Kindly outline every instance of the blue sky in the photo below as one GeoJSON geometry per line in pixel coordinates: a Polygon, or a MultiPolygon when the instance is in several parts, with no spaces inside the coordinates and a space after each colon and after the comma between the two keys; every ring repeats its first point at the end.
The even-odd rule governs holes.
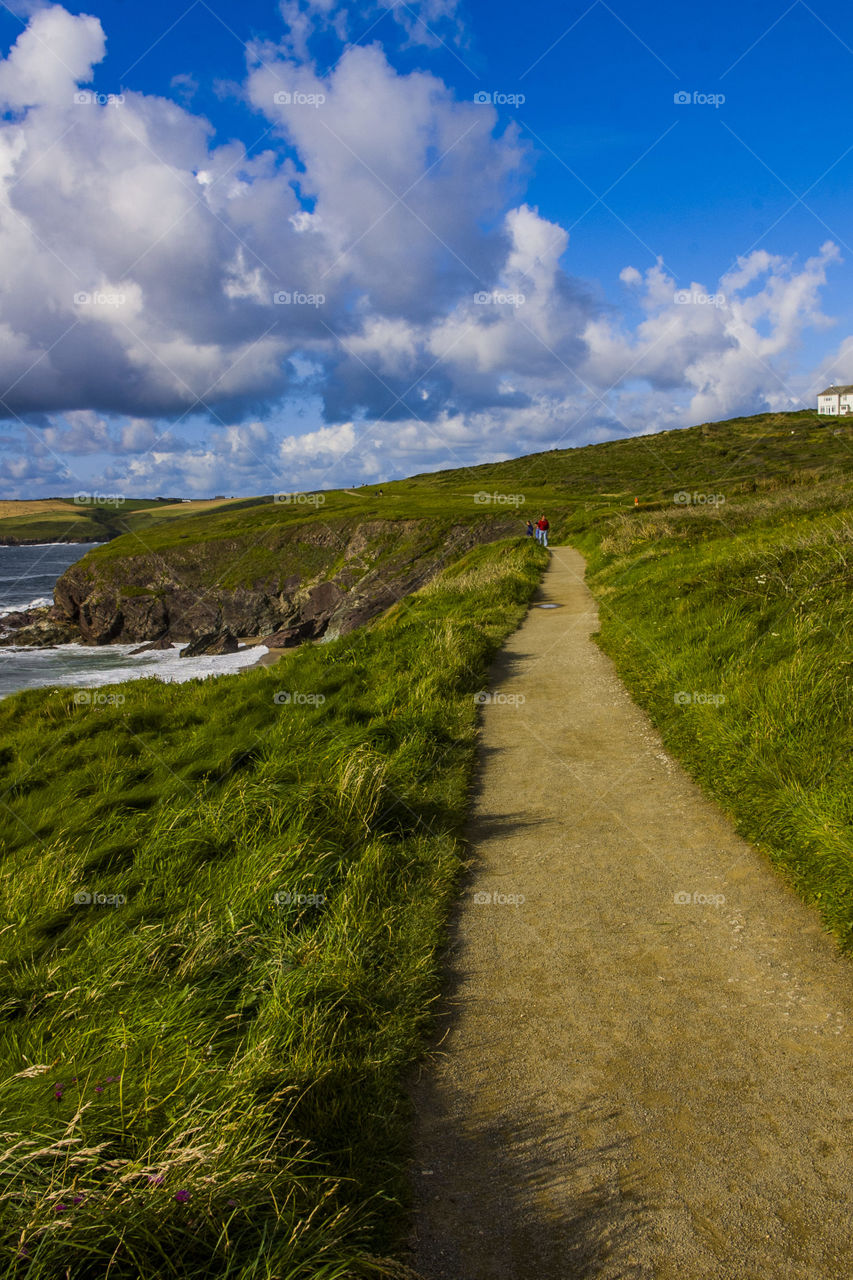
{"type": "Polygon", "coordinates": [[[0,181],[0,257],[6,287],[0,297],[0,404],[5,411],[0,470],[8,497],[70,492],[249,493],[347,484],[812,402],[819,383],[853,379],[849,186],[853,153],[847,85],[853,60],[853,14],[842,4],[719,3],[707,12],[672,3],[487,4],[439,0],[358,7],[334,0],[132,5],[126,0],[85,4],[17,4],[0,12],[0,181]]]}

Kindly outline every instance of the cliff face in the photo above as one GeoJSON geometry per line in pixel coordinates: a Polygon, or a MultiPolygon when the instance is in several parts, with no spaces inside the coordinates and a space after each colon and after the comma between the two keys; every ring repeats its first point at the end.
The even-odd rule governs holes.
{"type": "Polygon", "coordinates": [[[226,629],[239,636],[268,638],[282,648],[314,637],[344,635],[425,583],[445,565],[475,545],[518,533],[518,520],[504,517],[482,517],[466,521],[402,520],[332,521],[286,527],[261,546],[244,539],[220,539],[135,554],[132,540],[123,539],[125,555],[113,543],[107,555],[97,552],[72,566],[55,585],[53,617],[60,626],[75,626],[84,642],[95,643],[150,641],[166,635],[179,642],[226,629]]]}

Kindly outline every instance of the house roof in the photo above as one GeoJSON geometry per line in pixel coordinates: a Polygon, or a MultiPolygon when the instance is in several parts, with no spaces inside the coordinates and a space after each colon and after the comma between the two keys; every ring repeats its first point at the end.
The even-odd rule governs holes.
{"type": "Polygon", "coordinates": [[[818,393],[820,395],[843,393],[853,393],[853,384],[849,384],[847,385],[831,386],[818,393]]]}

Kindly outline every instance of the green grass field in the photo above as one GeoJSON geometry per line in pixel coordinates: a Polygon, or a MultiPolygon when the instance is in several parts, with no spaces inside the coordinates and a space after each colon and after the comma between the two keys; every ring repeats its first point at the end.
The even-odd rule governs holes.
{"type": "MultiPolygon", "coordinates": [[[[464,851],[461,840],[476,740],[475,694],[499,645],[521,619],[547,557],[524,538],[480,547],[368,628],[329,644],[301,647],[273,668],[174,687],[147,680],[101,690],[104,701],[76,702],[71,690],[29,691],[0,702],[3,844],[0,1008],[4,1155],[0,1167],[0,1251],[7,1276],[51,1278],[190,1276],[303,1280],[399,1274],[392,1257],[403,1222],[407,1117],[402,1081],[421,1049],[440,982],[440,947],[464,851]]],[[[600,642],[677,757],[821,914],[844,948],[853,948],[853,772],[850,737],[853,435],[849,426],[807,413],[767,415],[415,478],[301,507],[259,499],[140,526],[91,554],[96,571],[121,573],[123,555],[187,556],[209,544],[232,549],[218,570],[239,580],[239,565],[276,554],[283,528],[377,519],[460,518],[497,510],[549,515],[555,537],[583,549],[601,616],[600,642]]]]}

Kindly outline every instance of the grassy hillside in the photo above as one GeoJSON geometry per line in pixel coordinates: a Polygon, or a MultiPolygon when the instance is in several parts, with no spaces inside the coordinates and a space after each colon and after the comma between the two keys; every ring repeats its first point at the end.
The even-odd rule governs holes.
{"type": "Polygon", "coordinates": [[[729,495],[769,481],[837,469],[848,475],[853,448],[853,425],[806,412],[767,414],[574,449],[554,450],[507,461],[414,476],[378,486],[297,495],[291,503],[275,502],[271,495],[222,503],[171,505],[130,514],[127,536],[98,551],[101,559],[144,553],[166,554],[174,547],[217,542],[265,546],[289,525],[321,525],[329,521],[447,517],[468,514],[516,514],[521,522],[545,509],[562,527],[576,509],[599,515],[624,508],[637,495],[645,506],[656,501],[671,502],[674,494],[688,487],[729,495]]]}
{"type": "Polygon", "coordinates": [[[109,687],[104,701],[77,701],[72,690],[31,691],[0,703],[2,783],[2,1102],[5,1153],[0,1158],[0,1249],[5,1275],[99,1277],[333,1277],[395,1274],[372,1253],[387,1244],[397,1211],[405,1127],[400,1078],[416,1051],[437,987],[436,952],[457,873],[476,721],[475,699],[497,647],[522,616],[545,559],[529,542],[480,547],[373,627],[334,643],[297,650],[275,667],[216,682],[167,687],[153,680],[109,687]]]}
{"type": "Polygon", "coordinates": [[[202,511],[207,512],[231,504],[217,500],[183,503],[165,499],[121,499],[116,501],[108,495],[99,498],[55,498],[39,500],[0,500],[0,545],[26,543],[63,542],[102,542],[134,529],[145,529],[161,520],[168,520],[202,511]]]}
{"type": "Polygon", "coordinates": [[[28,501],[0,501],[0,545],[6,544],[68,541],[73,542],[99,541],[103,536],[102,524],[90,512],[64,499],[28,501]]]}
{"type": "MultiPolygon", "coordinates": [[[[72,1263],[74,1278],[179,1276],[296,1279],[396,1275],[386,1258],[399,1219],[407,1122],[400,1081],[417,1053],[439,983],[437,952],[456,879],[475,734],[474,692],[483,687],[491,655],[522,616],[546,556],[525,539],[479,547],[371,626],[332,643],[295,650],[276,667],[204,684],[110,686],[102,701],[79,701],[67,690],[29,692],[0,702],[2,887],[0,1022],[5,1153],[0,1159],[0,1251],[7,1275],[51,1280],[72,1263]]],[[[453,521],[492,514],[548,514],[557,537],[582,547],[601,612],[601,642],[673,751],[823,915],[844,946],[853,947],[853,770],[850,738],[853,430],[804,413],[768,415],[442,473],[288,506],[263,498],[151,521],[85,558],[119,580],[135,555],[206,564],[239,582],[240,565],[273,562],[304,528],[315,542],[354,521],[453,521]]]]}

